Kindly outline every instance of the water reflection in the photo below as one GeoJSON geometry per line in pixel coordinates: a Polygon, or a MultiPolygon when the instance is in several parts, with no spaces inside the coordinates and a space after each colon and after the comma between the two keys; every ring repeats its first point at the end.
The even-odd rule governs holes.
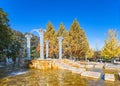
{"type": "MultiPolygon", "coordinates": [[[[30,71],[29,69],[29,72],[24,71],[22,72],[17,72],[18,74],[20,73],[20,75],[14,76],[9,76],[9,77],[7,76],[3,78],[0,79],[0,86],[118,86],[120,85],[120,81],[118,80],[117,80],[114,82],[107,82],[101,79],[98,80],[84,77],[82,77],[78,74],[73,73],[69,71],[65,70],[38,70],[31,69],[30,71]]],[[[111,71],[103,71],[99,69],[90,69],[90,70],[102,72],[104,73],[105,72],[109,72],[111,71]]],[[[113,71],[115,72],[111,72],[116,74],[117,74],[118,71],[113,71]]],[[[12,71],[10,74],[13,73],[12,71]]],[[[1,70],[0,72],[1,74],[1,70]]]]}
{"type": "Polygon", "coordinates": [[[19,75],[27,73],[29,71],[24,71],[22,72],[13,72],[9,75],[12,76],[19,75]]]}

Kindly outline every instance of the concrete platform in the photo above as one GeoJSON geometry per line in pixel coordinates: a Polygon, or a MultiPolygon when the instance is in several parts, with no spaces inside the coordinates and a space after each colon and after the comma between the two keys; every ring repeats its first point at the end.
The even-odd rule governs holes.
{"type": "Polygon", "coordinates": [[[102,69],[103,67],[103,65],[102,65],[98,64],[100,65],[95,65],[95,68],[99,68],[102,69]]]}
{"type": "Polygon", "coordinates": [[[72,73],[82,74],[81,73],[86,71],[86,69],[82,68],[77,68],[79,69],[72,70],[72,73]]]}
{"type": "Polygon", "coordinates": [[[82,73],[81,72],[81,76],[83,76],[93,78],[98,78],[96,79],[100,78],[101,74],[101,73],[98,72],[86,71],[82,73]]]}
{"type": "Polygon", "coordinates": [[[116,69],[117,67],[117,65],[111,64],[107,64],[109,63],[105,64],[105,69],[116,69]]]}
{"type": "Polygon", "coordinates": [[[82,64],[79,65],[80,68],[84,68],[86,66],[82,64]]]}
{"type": "Polygon", "coordinates": [[[87,67],[85,68],[93,68],[95,66],[91,64],[89,64],[85,66],[87,67]]]}
{"type": "Polygon", "coordinates": [[[95,68],[99,68],[102,69],[104,65],[102,64],[97,64],[96,63],[95,68]]]}
{"type": "Polygon", "coordinates": [[[115,81],[115,79],[114,74],[105,74],[105,80],[108,81],[115,81]]]}

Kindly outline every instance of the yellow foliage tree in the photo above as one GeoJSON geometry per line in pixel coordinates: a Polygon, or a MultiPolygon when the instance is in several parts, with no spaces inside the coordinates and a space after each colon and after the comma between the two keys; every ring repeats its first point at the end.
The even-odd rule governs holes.
{"type": "Polygon", "coordinates": [[[117,36],[118,38],[118,32],[115,30],[108,30],[107,37],[105,41],[105,45],[102,50],[101,52],[101,56],[107,59],[109,59],[114,58],[119,56],[120,52],[120,48],[118,47],[120,47],[119,42],[117,36]]]}
{"type": "Polygon", "coordinates": [[[93,49],[89,49],[86,54],[87,59],[88,58],[92,58],[94,54],[94,53],[93,49]]]}
{"type": "Polygon", "coordinates": [[[54,27],[53,27],[51,22],[48,23],[46,28],[48,28],[46,30],[44,39],[49,41],[49,57],[57,57],[58,55],[58,44],[57,35],[54,29],[54,27]]]}
{"type": "Polygon", "coordinates": [[[68,45],[68,41],[69,35],[65,28],[66,27],[62,24],[64,23],[61,23],[58,30],[57,35],[57,37],[62,36],[63,38],[62,44],[63,52],[63,56],[68,56],[69,54],[69,50],[70,50],[68,45]]]}
{"type": "Polygon", "coordinates": [[[71,56],[78,58],[85,57],[86,54],[89,48],[88,42],[84,31],[83,32],[83,28],[82,30],[79,24],[76,19],[75,19],[72,24],[70,28],[69,35],[69,43],[71,51],[71,56]]]}

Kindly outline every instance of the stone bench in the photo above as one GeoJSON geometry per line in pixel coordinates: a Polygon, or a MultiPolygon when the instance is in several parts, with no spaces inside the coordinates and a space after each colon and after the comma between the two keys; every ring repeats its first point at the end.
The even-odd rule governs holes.
{"type": "Polygon", "coordinates": [[[86,65],[80,64],[79,67],[84,68],[85,66],[86,65]]]}
{"type": "Polygon", "coordinates": [[[95,68],[99,68],[102,69],[104,65],[102,64],[97,64],[96,63],[95,68]]]}
{"type": "Polygon", "coordinates": [[[73,70],[72,69],[72,73],[75,73],[80,74],[85,71],[87,70],[83,68],[78,68],[73,70]]]}
{"type": "Polygon", "coordinates": [[[120,67],[118,65],[110,64],[111,63],[107,64],[109,63],[105,64],[105,69],[116,69],[120,67]]]}
{"type": "Polygon", "coordinates": [[[91,64],[89,64],[85,66],[87,67],[85,68],[93,68],[95,66],[91,64]]]}
{"type": "Polygon", "coordinates": [[[105,78],[103,78],[107,81],[115,81],[115,79],[114,74],[105,74],[105,78]]]}
{"type": "Polygon", "coordinates": [[[81,76],[83,76],[93,78],[100,78],[101,74],[101,73],[98,72],[86,71],[82,73],[81,72],[81,76]]]}

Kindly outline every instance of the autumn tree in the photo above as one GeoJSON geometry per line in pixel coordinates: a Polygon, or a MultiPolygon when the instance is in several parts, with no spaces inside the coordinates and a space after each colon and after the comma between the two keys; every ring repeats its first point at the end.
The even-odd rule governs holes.
{"type": "Polygon", "coordinates": [[[112,30],[108,30],[105,42],[105,46],[103,48],[101,52],[101,56],[107,59],[115,58],[119,56],[120,52],[120,47],[119,49],[120,44],[119,46],[118,36],[118,32],[116,30],[110,29],[112,30]]]}
{"type": "Polygon", "coordinates": [[[86,54],[89,48],[88,42],[84,31],[83,30],[80,26],[77,20],[75,19],[72,24],[70,28],[69,35],[69,44],[71,52],[71,56],[79,58],[81,57],[85,57],[86,54]]]}
{"type": "Polygon", "coordinates": [[[90,59],[93,58],[94,54],[94,50],[90,48],[90,50],[89,48],[86,54],[86,58],[90,59]]]}
{"type": "MultiPolygon", "coordinates": [[[[47,28],[45,33],[44,38],[45,42],[47,39],[49,42],[49,57],[57,57],[58,55],[58,44],[57,35],[51,22],[49,22],[46,27],[47,28]]],[[[44,48],[44,50],[45,50],[45,49],[44,48]]]]}
{"type": "Polygon", "coordinates": [[[57,35],[57,37],[62,36],[63,38],[62,44],[63,52],[63,57],[66,56],[67,57],[69,53],[68,41],[67,40],[69,36],[67,35],[69,35],[65,28],[66,27],[62,24],[64,23],[61,23],[58,30],[57,35]]]}

